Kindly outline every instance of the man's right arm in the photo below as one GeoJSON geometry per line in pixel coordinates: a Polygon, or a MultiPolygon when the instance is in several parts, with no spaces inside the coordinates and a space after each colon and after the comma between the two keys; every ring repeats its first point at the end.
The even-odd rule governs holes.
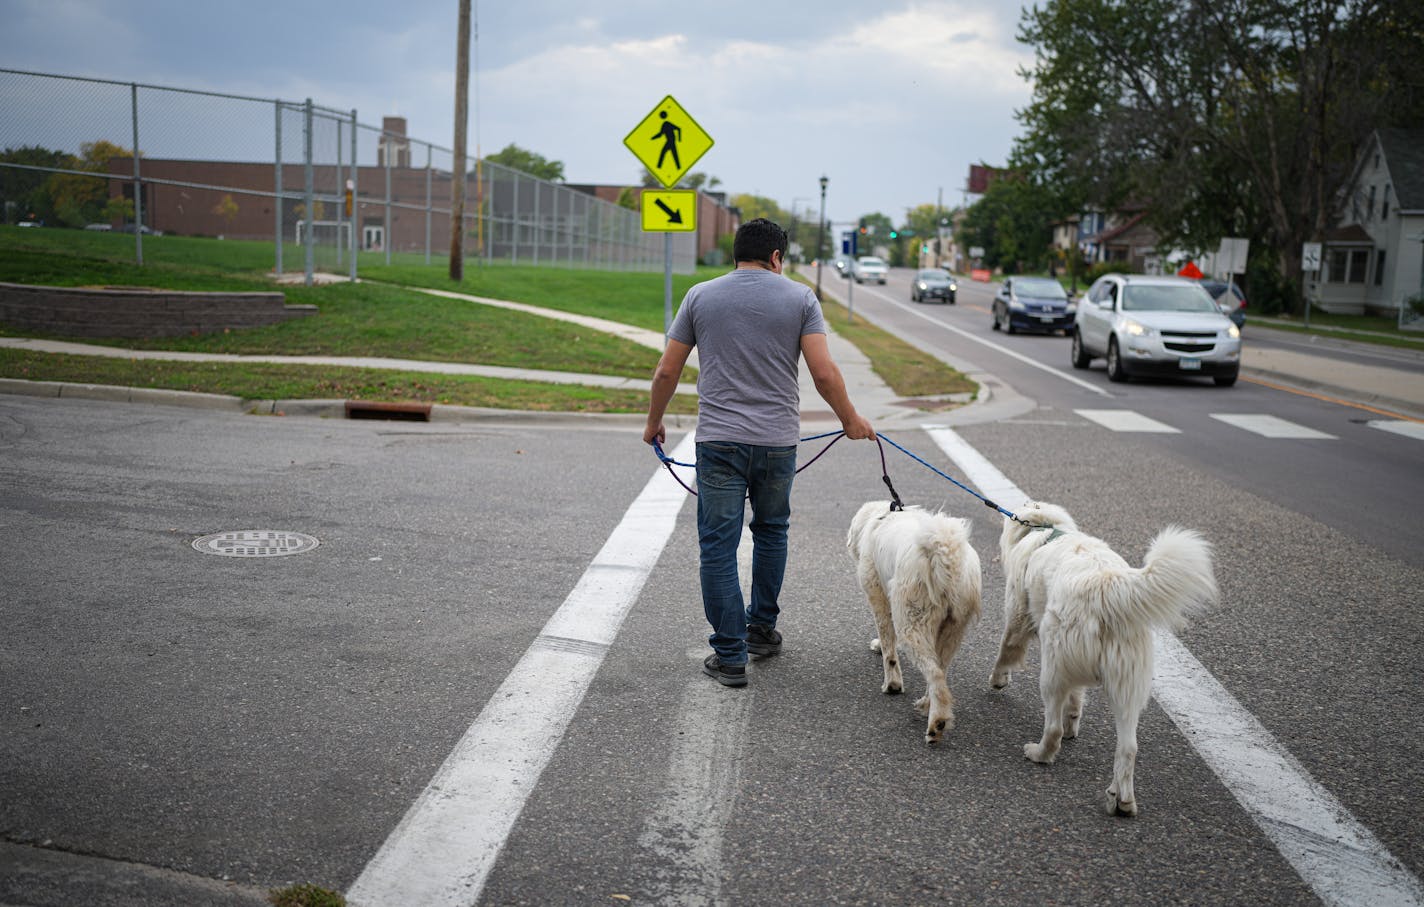
{"type": "Polygon", "coordinates": [[[809,333],[801,336],[801,350],[818,393],[830,406],[841,423],[847,437],[853,439],[874,439],[876,435],[870,421],[859,414],[850,400],[841,372],[831,357],[826,336],[822,333],[809,333]]]}
{"type": "Polygon", "coordinates": [[[683,369],[691,353],[692,346],[667,338],[664,351],[656,368],[652,380],[650,404],[643,439],[645,443],[652,444],[655,439],[661,444],[667,440],[663,420],[665,411],[675,392],[683,369]]]}

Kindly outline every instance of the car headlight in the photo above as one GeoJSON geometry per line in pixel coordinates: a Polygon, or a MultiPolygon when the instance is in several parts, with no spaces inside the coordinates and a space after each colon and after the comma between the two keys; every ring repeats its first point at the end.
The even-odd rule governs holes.
{"type": "Polygon", "coordinates": [[[1077,308],[1075,303],[1070,303],[1065,306],[1065,314],[1071,315],[1076,313],[1077,308]]]}
{"type": "Polygon", "coordinates": [[[927,284],[923,282],[917,283],[917,288],[921,291],[927,290],[927,284]]]}
{"type": "Polygon", "coordinates": [[[957,285],[954,283],[950,283],[948,289],[953,292],[953,291],[957,291],[957,285]]]}
{"type": "Polygon", "coordinates": [[[1240,329],[1233,323],[1228,327],[1227,332],[1228,337],[1232,339],[1239,339],[1241,335],[1240,329]]]}
{"type": "Polygon", "coordinates": [[[1123,323],[1123,328],[1126,333],[1131,336],[1145,336],[1150,337],[1157,333],[1152,329],[1132,319],[1125,319],[1123,323]]]}
{"type": "Polygon", "coordinates": [[[1015,299],[1010,299],[1008,302],[1008,307],[1013,310],[1018,311],[1024,311],[1025,307],[1023,303],[1015,299]]]}

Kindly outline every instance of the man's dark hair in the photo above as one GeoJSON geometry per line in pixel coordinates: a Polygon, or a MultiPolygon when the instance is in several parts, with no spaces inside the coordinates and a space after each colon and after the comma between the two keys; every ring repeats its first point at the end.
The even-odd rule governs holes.
{"type": "Polygon", "coordinates": [[[733,245],[733,258],[736,263],[751,261],[770,263],[772,251],[780,251],[784,257],[788,248],[788,240],[785,231],[777,224],[765,218],[756,218],[742,224],[736,232],[733,245]]]}

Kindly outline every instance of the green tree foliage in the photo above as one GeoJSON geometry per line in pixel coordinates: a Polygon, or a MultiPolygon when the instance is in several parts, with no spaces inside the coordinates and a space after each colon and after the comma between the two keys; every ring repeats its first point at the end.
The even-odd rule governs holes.
{"type": "MultiPolygon", "coordinates": [[[[46,187],[50,174],[43,171],[0,166],[0,221],[9,222],[24,220],[51,222],[56,220],[52,200],[46,187]]],[[[31,167],[60,168],[69,166],[70,156],[63,152],[31,146],[7,148],[0,154],[0,163],[22,164],[31,167]]]]}
{"type": "Polygon", "coordinates": [[[993,268],[1001,268],[1007,273],[1020,273],[1039,269],[1046,265],[1052,233],[1054,199],[1052,194],[1029,180],[1021,178],[1004,178],[992,182],[986,192],[967,212],[957,238],[963,248],[979,246],[985,250],[984,265],[993,268]]]}
{"type": "Polygon", "coordinates": [[[485,156],[484,160],[542,179],[553,182],[565,181],[563,161],[550,160],[539,154],[522,148],[512,142],[498,152],[485,156]]]}
{"type": "Polygon", "coordinates": [[[1424,7],[1415,0],[1214,0],[1051,0],[1024,10],[1019,38],[1035,48],[1032,101],[1018,115],[1027,132],[1017,143],[1010,163],[1053,198],[1053,217],[1064,217],[1088,206],[1110,209],[1126,199],[1147,205],[1149,222],[1166,244],[1204,251],[1230,235],[1252,238],[1253,257],[1266,254],[1289,291],[1299,300],[1300,247],[1332,224],[1356,154],[1373,128],[1398,125],[1415,126],[1424,114],[1424,7]]]}
{"type": "Polygon", "coordinates": [[[214,206],[212,210],[214,214],[222,218],[227,224],[229,231],[233,221],[239,212],[239,207],[233,198],[231,194],[224,194],[221,200],[214,206]]]}
{"type": "Polygon", "coordinates": [[[730,198],[729,203],[740,210],[742,223],[762,216],[779,224],[787,225],[790,221],[789,217],[774,200],[761,196],[743,193],[734,195],[730,198]]]}
{"type": "MultiPolygon", "coordinates": [[[[110,181],[106,178],[84,176],[73,173],[56,173],[49,176],[46,186],[57,220],[67,226],[78,227],[101,219],[109,197],[110,181]]],[[[106,174],[110,171],[109,162],[114,159],[132,157],[129,150],[105,140],[81,144],[81,158],[66,157],[66,169],[106,174]]]]}

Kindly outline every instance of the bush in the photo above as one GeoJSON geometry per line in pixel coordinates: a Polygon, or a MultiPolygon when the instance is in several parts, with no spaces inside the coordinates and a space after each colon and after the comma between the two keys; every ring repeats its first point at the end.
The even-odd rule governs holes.
{"type": "Polygon", "coordinates": [[[1107,262],[1098,262],[1089,267],[1086,275],[1083,279],[1090,285],[1105,274],[1114,273],[1132,273],[1132,268],[1130,263],[1126,261],[1111,261],[1107,262]]]}

